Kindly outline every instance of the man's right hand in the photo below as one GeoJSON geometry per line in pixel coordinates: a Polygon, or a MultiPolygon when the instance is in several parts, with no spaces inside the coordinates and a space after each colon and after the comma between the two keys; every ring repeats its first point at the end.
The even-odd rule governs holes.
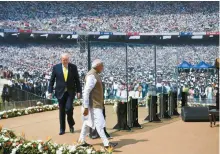
{"type": "Polygon", "coordinates": [[[48,96],[49,99],[52,99],[52,93],[49,93],[48,96]]]}
{"type": "Polygon", "coordinates": [[[85,108],[84,111],[83,115],[86,116],[88,115],[88,108],[85,108]]]}

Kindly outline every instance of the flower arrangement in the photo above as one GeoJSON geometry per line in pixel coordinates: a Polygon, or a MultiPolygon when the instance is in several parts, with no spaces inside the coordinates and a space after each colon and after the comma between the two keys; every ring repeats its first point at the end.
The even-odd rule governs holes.
{"type": "Polygon", "coordinates": [[[82,105],[82,101],[84,100],[81,99],[78,99],[74,100],[74,106],[78,106],[82,105]]]}
{"type": "Polygon", "coordinates": [[[16,136],[13,131],[7,129],[3,129],[0,125],[0,153],[7,154],[78,154],[102,154],[107,153],[105,154],[110,154],[112,153],[112,149],[108,149],[107,151],[102,150],[96,151],[92,146],[88,147],[83,147],[76,144],[70,145],[65,145],[53,143],[51,142],[51,138],[48,137],[46,142],[40,140],[34,141],[29,141],[25,139],[25,135],[23,132],[21,136],[16,136]]]}
{"type": "Polygon", "coordinates": [[[201,103],[189,102],[188,101],[187,106],[192,107],[202,107],[213,106],[214,105],[215,107],[215,104],[211,104],[201,103]]]}
{"type": "MultiPolygon", "coordinates": [[[[108,99],[104,101],[104,104],[107,105],[112,105],[116,106],[117,103],[121,101],[120,100],[114,99],[108,99]]],[[[138,106],[142,107],[145,106],[146,103],[144,99],[142,100],[140,100],[138,104],[138,106]]],[[[130,99],[130,96],[128,101],[130,101],[131,97],[130,99]]]]}
{"type": "Polygon", "coordinates": [[[139,107],[145,107],[147,103],[146,104],[146,99],[142,99],[144,100],[140,100],[138,104],[139,107]]]}
{"type": "Polygon", "coordinates": [[[55,110],[59,108],[60,107],[56,104],[52,105],[43,105],[39,103],[38,102],[38,106],[30,107],[22,109],[14,109],[6,111],[4,111],[0,112],[0,119],[5,119],[19,116],[31,114],[36,113],[42,112],[55,110]]]}
{"type": "MultiPolygon", "coordinates": [[[[5,119],[15,117],[26,115],[42,112],[55,110],[59,109],[59,105],[58,104],[48,105],[43,105],[43,103],[39,102],[37,102],[37,106],[25,108],[23,109],[13,109],[5,111],[0,112],[0,119],[5,119]]],[[[117,103],[120,101],[116,99],[108,99],[104,101],[105,106],[106,105],[113,105],[115,109],[117,107],[117,103]]],[[[74,106],[78,106],[82,105],[82,99],[78,99],[74,101],[74,106]]],[[[146,103],[145,100],[141,100],[138,105],[141,106],[139,107],[145,106],[146,103]]]]}
{"type": "Polygon", "coordinates": [[[119,100],[115,99],[106,99],[105,101],[104,99],[104,104],[107,105],[114,105],[114,104],[119,102],[119,100]]]}

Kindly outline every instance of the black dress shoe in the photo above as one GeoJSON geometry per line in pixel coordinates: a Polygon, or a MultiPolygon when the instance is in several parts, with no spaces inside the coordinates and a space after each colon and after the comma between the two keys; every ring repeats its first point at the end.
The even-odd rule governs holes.
{"type": "Polygon", "coordinates": [[[74,127],[71,127],[70,129],[70,133],[74,133],[74,127]]]}
{"type": "Polygon", "coordinates": [[[111,147],[113,148],[117,146],[118,144],[119,143],[115,143],[109,142],[109,146],[106,146],[104,147],[106,151],[108,149],[111,147]]]}
{"type": "Polygon", "coordinates": [[[106,137],[109,139],[113,139],[114,138],[110,136],[106,137]]]}
{"type": "Polygon", "coordinates": [[[58,134],[61,135],[65,134],[66,133],[62,131],[58,134]]]}
{"type": "Polygon", "coordinates": [[[83,142],[78,145],[79,146],[88,147],[92,145],[85,142],[83,142]]]}

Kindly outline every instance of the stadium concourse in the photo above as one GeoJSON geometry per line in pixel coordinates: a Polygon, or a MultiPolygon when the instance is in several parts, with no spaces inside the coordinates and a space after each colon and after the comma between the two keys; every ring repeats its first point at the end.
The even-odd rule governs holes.
{"type": "MultiPolygon", "coordinates": [[[[172,120],[163,120],[159,123],[147,123],[143,121],[147,114],[146,108],[142,107],[139,108],[139,123],[142,125],[143,129],[135,128],[131,132],[121,131],[117,131],[112,129],[116,123],[117,119],[116,114],[115,114],[111,105],[106,105],[107,123],[107,130],[113,137],[111,141],[120,143],[113,152],[115,154],[148,154],[146,153],[153,154],[199,154],[218,154],[218,150],[219,142],[218,138],[219,136],[219,125],[215,126],[217,127],[210,128],[208,122],[198,123],[186,123],[182,121],[179,117],[173,117],[172,120]]],[[[14,130],[18,134],[22,134],[24,131],[26,139],[37,140],[42,140],[46,141],[48,137],[52,138],[53,142],[63,144],[65,143],[70,145],[76,142],[79,136],[82,124],[81,115],[81,107],[79,106],[74,108],[74,117],[76,122],[74,134],[69,133],[68,129],[66,134],[62,136],[58,135],[59,125],[58,114],[58,110],[28,115],[7,119],[0,120],[0,124],[7,128],[14,130]]],[[[101,139],[90,140],[92,139],[87,138],[89,143],[93,144],[96,149],[100,149],[102,145],[101,139]]]]}

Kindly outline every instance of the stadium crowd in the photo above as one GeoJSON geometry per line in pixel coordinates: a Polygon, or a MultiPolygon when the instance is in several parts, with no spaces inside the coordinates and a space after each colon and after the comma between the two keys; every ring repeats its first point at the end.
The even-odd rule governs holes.
{"type": "MultiPolygon", "coordinates": [[[[61,53],[65,52],[69,53],[71,58],[70,61],[77,65],[82,83],[84,83],[84,77],[87,71],[88,65],[88,56],[87,52],[81,53],[79,46],[72,44],[36,44],[32,43],[26,44],[10,44],[2,43],[0,51],[0,64],[1,66],[0,75],[12,80],[9,84],[44,97],[46,96],[47,87],[51,72],[52,66],[60,62],[60,57],[61,53]]],[[[176,66],[185,60],[193,64],[198,64],[201,60],[213,65],[215,59],[218,55],[219,47],[214,45],[175,45],[177,46],[168,45],[164,46],[157,46],[156,62],[157,78],[157,91],[167,93],[171,90],[177,90],[177,85],[179,93],[180,94],[182,88],[187,86],[190,90],[191,97],[201,97],[205,93],[207,97],[212,98],[213,97],[217,82],[217,73],[213,70],[204,70],[185,72],[179,72],[176,66]],[[211,91],[207,89],[211,86],[211,91]],[[212,95],[208,95],[208,90],[212,95]]],[[[91,45],[91,60],[98,58],[103,59],[105,67],[102,77],[105,84],[105,98],[127,98],[126,79],[126,65],[125,48],[126,47],[112,44],[105,44],[101,45],[91,45]]],[[[128,45],[128,87],[129,95],[138,98],[143,98],[147,95],[148,89],[150,86],[155,84],[154,47],[146,45],[128,45]]]]}
{"type": "Polygon", "coordinates": [[[186,32],[184,31],[192,32],[215,31],[219,30],[218,26],[219,6],[218,2],[209,2],[211,1],[203,2],[198,1],[192,2],[148,2],[95,2],[58,2],[7,2],[0,2],[0,28],[14,28],[38,30],[59,31],[94,31],[129,32],[186,32]]]}
{"type": "MultiPolygon", "coordinates": [[[[0,29],[9,28],[54,31],[91,31],[96,32],[100,31],[111,32],[189,32],[218,31],[219,7],[218,2],[202,2],[198,1],[192,2],[100,2],[0,2],[0,29]]],[[[49,79],[51,74],[51,69],[53,65],[60,62],[60,54],[66,52],[70,54],[71,59],[70,61],[78,66],[79,73],[83,84],[88,64],[88,54],[80,52],[80,48],[75,44],[46,44],[30,43],[14,44],[0,43],[0,76],[10,79],[9,85],[11,85],[26,91],[45,97],[49,79]]],[[[105,63],[105,69],[102,75],[103,80],[105,83],[105,98],[127,98],[126,83],[128,79],[128,87],[129,95],[138,98],[144,98],[147,94],[149,87],[155,83],[154,50],[152,46],[136,45],[129,45],[128,50],[128,78],[126,78],[126,66],[125,47],[115,44],[111,44],[103,45],[91,45],[91,60],[98,58],[102,59],[105,63]]],[[[203,98],[205,96],[211,98],[214,94],[214,89],[218,79],[214,70],[191,71],[186,73],[177,71],[176,66],[184,60],[194,64],[204,61],[212,65],[218,54],[219,47],[214,45],[199,45],[171,45],[157,46],[156,63],[156,72],[157,88],[158,92],[163,92],[167,93],[171,90],[178,90],[180,95],[182,87],[189,87],[191,96],[203,98]],[[208,94],[211,90],[212,96],[208,94]]]]}

